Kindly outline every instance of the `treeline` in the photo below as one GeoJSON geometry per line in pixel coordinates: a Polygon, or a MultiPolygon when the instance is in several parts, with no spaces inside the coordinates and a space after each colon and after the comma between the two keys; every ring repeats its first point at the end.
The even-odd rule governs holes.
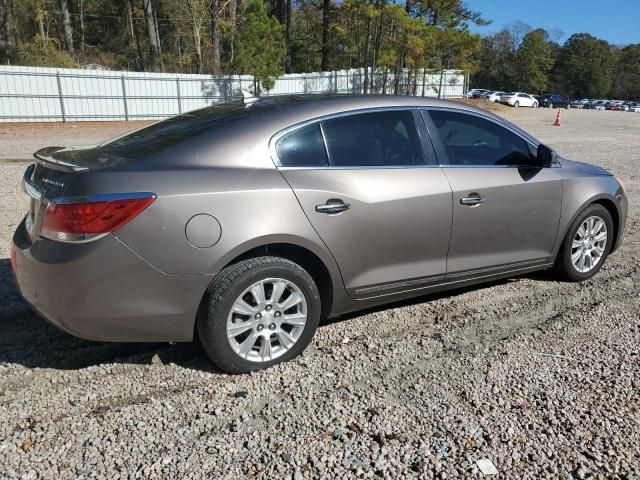
{"type": "Polygon", "coordinates": [[[531,93],[551,92],[564,94],[572,98],[593,98],[640,99],[640,44],[632,44],[621,48],[585,33],[574,34],[561,45],[556,38],[561,36],[561,32],[548,32],[542,29],[533,29],[519,21],[497,33],[483,38],[476,57],[478,68],[472,76],[472,85],[476,87],[507,91],[523,91],[531,93]]]}
{"type": "Polygon", "coordinates": [[[392,73],[404,67],[415,73],[420,69],[460,68],[471,72],[475,67],[473,57],[480,45],[480,36],[470,33],[469,24],[486,24],[480,14],[465,7],[462,0],[410,0],[402,5],[385,0],[346,0],[340,3],[329,0],[0,0],[0,63],[69,67],[95,64],[114,69],[193,73],[245,73],[255,75],[263,87],[269,88],[272,78],[283,73],[354,68],[367,68],[365,90],[369,87],[373,71],[392,73]]]}
{"type": "MultiPolygon", "coordinates": [[[[483,38],[470,32],[469,26],[487,24],[480,14],[465,7],[463,0],[408,0],[402,4],[384,0],[222,0],[0,0],[0,64],[75,67],[94,64],[113,69],[191,73],[246,73],[256,76],[257,87],[270,88],[274,77],[286,72],[304,72],[365,67],[365,94],[371,86],[374,71],[381,74],[385,92],[400,93],[398,84],[387,84],[387,74],[409,68],[415,85],[420,69],[461,69],[471,74],[471,86],[503,90],[520,90],[532,93],[552,91],[574,97],[593,97],[640,98],[640,43],[620,48],[586,34],[574,34],[562,46],[558,41],[562,34],[529,27],[520,21],[497,33],[483,38]]],[[[388,75],[398,82],[400,75],[388,75]]]]}

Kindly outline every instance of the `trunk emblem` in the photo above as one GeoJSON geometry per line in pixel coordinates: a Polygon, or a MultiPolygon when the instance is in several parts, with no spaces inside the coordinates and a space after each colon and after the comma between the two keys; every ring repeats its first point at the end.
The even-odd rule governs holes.
{"type": "Polygon", "coordinates": [[[54,180],[50,179],[45,177],[46,178],[42,178],[42,181],[47,184],[55,186],[62,188],[64,185],[64,183],[54,180]]]}

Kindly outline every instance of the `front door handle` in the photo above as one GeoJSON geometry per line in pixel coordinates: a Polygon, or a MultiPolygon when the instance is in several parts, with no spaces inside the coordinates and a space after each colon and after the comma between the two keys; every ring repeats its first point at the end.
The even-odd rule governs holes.
{"type": "Polygon", "coordinates": [[[479,195],[471,193],[469,197],[464,197],[460,199],[460,204],[470,206],[476,206],[481,204],[484,203],[485,199],[479,195]]]}
{"type": "Polygon", "coordinates": [[[341,213],[351,208],[351,205],[342,201],[338,199],[329,199],[325,204],[317,205],[315,208],[316,212],[320,213],[331,214],[336,214],[341,213]]]}

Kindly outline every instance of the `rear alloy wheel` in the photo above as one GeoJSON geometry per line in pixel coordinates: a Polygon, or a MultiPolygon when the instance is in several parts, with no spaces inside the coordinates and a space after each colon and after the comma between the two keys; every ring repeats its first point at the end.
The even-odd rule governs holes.
{"type": "Polygon", "coordinates": [[[222,271],[210,286],[207,299],[208,305],[207,311],[198,317],[198,331],[203,347],[210,358],[221,370],[231,373],[243,373],[263,369],[295,357],[303,351],[312,339],[320,319],[320,297],[314,281],[302,267],[288,260],[277,257],[259,257],[240,262],[222,271]]]}
{"type": "Polygon", "coordinates": [[[555,268],[569,281],[582,281],[593,277],[603,265],[611,249],[613,238],[613,222],[610,214],[606,208],[598,204],[593,204],[583,210],[570,227],[564,241],[555,268]]]}
{"type": "Polygon", "coordinates": [[[554,108],[554,104],[553,103],[549,103],[548,109],[549,108],[551,109],[554,108]]]}

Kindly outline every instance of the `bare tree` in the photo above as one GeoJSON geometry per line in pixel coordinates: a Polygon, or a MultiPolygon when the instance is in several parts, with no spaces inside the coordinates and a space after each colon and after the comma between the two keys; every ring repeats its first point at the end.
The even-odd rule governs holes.
{"type": "Polygon", "coordinates": [[[329,56],[330,52],[329,43],[329,25],[331,4],[331,0],[323,0],[322,15],[322,33],[321,66],[321,70],[325,71],[329,70],[329,56]]]}
{"type": "Polygon", "coordinates": [[[204,70],[204,60],[202,46],[202,32],[207,16],[211,14],[212,0],[184,0],[183,7],[191,22],[191,27],[194,46],[198,62],[198,73],[202,73],[204,70]]]}
{"type": "Polygon", "coordinates": [[[135,12],[134,0],[129,0],[129,7],[128,11],[129,15],[129,24],[131,40],[135,49],[135,64],[137,70],[144,71],[144,65],[142,51],[139,39],[136,33],[133,20],[135,12]]]}
{"type": "Polygon", "coordinates": [[[143,0],[145,18],[147,26],[152,64],[156,65],[159,61],[161,65],[161,47],[155,11],[152,0],[143,0]]]}
{"type": "Polygon", "coordinates": [[[10,14],[12,5],[10,4],[10,0],[0,0],[0,62],[5,63],[9,58],[9,50],[11,46],[12,38],[12,31],[11,16],[10,14]]]}
{"type": "Polygon", "coordinates": [[[60,4],[63,17],[64,33],[67,49],[71,55],[75,55],[75,52],[73,40],[73,28],[69,11],[68,4],[68,0],[60,0],[60,4]]]}
{"type": "Polygon", "coordinates": [[[237,16],[238,4],[237,0],[229,0],[228,5],[228,21],[229,25],[230,45],[230,58],[229,63],[233,65],[234,59],[234,46],[237,27],[237,16]]]}
{"type": "Polygon", "coordinates": [[[212,60],[212,74],[219,74],[221,71],[221,61],[220,38],[221,34],[220,27],[220,15],[219,0],[211,0],[209,5],[211,21],[211,30],[212,60]]]}

